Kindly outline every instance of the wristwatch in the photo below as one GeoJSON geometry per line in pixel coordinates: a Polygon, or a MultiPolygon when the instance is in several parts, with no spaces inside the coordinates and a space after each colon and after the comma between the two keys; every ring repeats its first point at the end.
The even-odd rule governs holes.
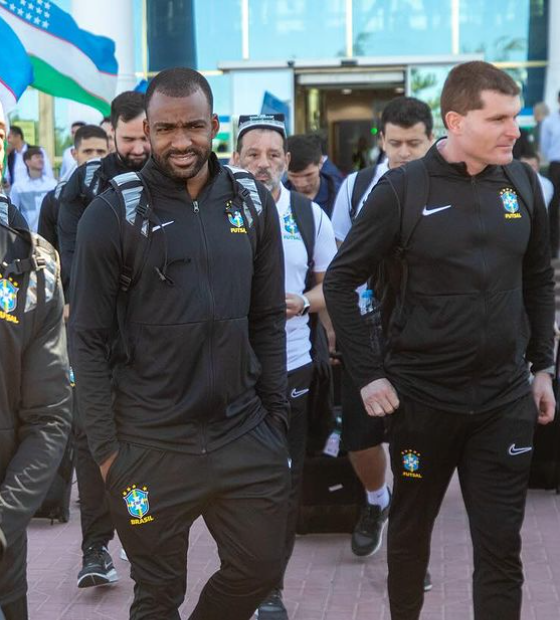
{"type": "Polygon", "coordinates": [[[310,303],[308,299],[305,295],[301,294],[303,295],[299,295],[303,302],[303,307],[299,314],[299,316],[303,316],[308,314],[310,307],[310,303]]]}

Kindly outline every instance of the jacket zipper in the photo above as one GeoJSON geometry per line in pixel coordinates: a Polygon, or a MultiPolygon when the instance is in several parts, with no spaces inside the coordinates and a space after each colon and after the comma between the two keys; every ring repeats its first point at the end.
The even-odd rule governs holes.
{"type": "MultiPolygon", "coordinates": [[[[472,177],[471,183],[475,200],[475,205],[481,233],[481,254],[482,272],[481,281],[482,303],[482,328],[480,331],[480,343],[477,358],[477,365],[485,356],[485,352],[487,340],[488,321],[487,320],[488,315],[487,308],[487,284],[488,280],[487,275],[488,271],[485,253],[486,230],[477,186],[475,177],[472,177]]],[[[474,368],[474,374],[477,380],[475,386],[475,392],[480,377],[478,367],[474,368]]],[[[473,400],[475,395],[473,391],[473,400]]],[[[474,411],[469,412],[474,414],[474,411]]]]}
{"type": "MultiPolygon", "coordinates": [[[[209,335],[208,339],[210,358],[209,385],[209,402],[212,402],[212,397],[214,385],[213,358],[212,351],[214,311],[215,305],[212,290],[210,283],[210,265],[208,247],[208,243],[203,224],[199,217],[198,219],[203,241],[206,263],[206,279],[208,290],[208,295],[210,306],[210,312],[209,335]]],[[[206,424],[204,420],[201,423],[201,432],[202,454],[207,454],[206,433],[206,424]]],[[[193,200],[193,211],[197,216],[200,211],[199,205],[197,200],[193,200]]]]}

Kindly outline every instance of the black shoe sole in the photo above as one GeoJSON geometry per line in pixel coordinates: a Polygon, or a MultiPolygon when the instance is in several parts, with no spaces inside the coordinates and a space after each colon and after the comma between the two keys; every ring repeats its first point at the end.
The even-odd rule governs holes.
{"type": "Polygon", "coordinates": [[[370,548],[356,548],[352,540],[351,547],[353,554],[359,557],[370,557],[377,553],[381,549],[383,542],[383,533],[388,522],[389,521],[385,520],[382,525],[380,534],[379,539],[377,543],[374,547],[370,548]]]}
{"type": "Polygon", "coordinates": [[[114,568],[108,575],[104,575],[97,573],[93,573],[85,575],[78,579],[77,586],[79,588],[83,588],[105,586],[110,585],[118,581],[118,576],[114,568]]]}

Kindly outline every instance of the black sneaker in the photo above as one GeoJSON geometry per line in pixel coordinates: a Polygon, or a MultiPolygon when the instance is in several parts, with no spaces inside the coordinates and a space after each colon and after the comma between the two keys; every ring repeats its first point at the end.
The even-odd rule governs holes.
{"type": "Polygon", "coordinates": [[[105,546],[93,546],[87,549],[83,557],[83,565],[81,570],[78,575],[77,584],[79,588],[107,585],[118,581],[118,576],[113,564],[112,559],[105,546]]]}
{"type": "Polygon", "coordinates": [[[371,556],[381,549],[383,532],[388,520],[390,502],[383,510],[378,506],[367,504],[363,507],[358,522],[355,527],[352,536],[351,543],[351,547],[354,554],[361,557],[371,556]]]}
{"type": "Polygon", "coordinates": [[[269,595],[259,606],[256,612],[256,617],[259,620],[288,620],[288,615],[282,599],[282,591],[279,589],[274,589],[269,595]]]}
{"type": "Polygon", "coordinates": [[[426,573],[423,586],[424,592],[428,592],[428,591],[432,590],[433,585],[432,584],[431,576],[429,570],[427,570],[426,573]]]}

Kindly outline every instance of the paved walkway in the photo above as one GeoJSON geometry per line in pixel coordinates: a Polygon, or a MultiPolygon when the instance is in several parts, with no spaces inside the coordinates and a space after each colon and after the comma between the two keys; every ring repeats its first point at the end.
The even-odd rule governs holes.
{"type": "MultiPolygon", "coordinates": [[[[285,597],[291,620],[389,620],[385,582],[386,571],[384,550],[372,558],[360,560],[353,556],[349,547],[349,537],[337,535],[309,535],[298,539],[287,577],[285,597]]],[[[29,596],[30,620],[126,620],[131,599],[132,583],[128,575],[129,565],[119,559],[119,542],[111,544],[111,551],[121,579],[112,587],[78,590],[74,582],[82,561],[79,549],[80,533],[78,508],[73,500],[71,521],[67,524],[54,524],[37,519],[30,527],[29,564],[29,596]]],[[[431,570],[435,588],[426,596],[422,620],[467,620],[472,618],[470,610],[470,553],[467,526],[458,485],[454,479],[444,504],[433,535],[431,570]]],[[[551,492],[530,491],[524,530],[524,558],[526,574],[522,620],[558,620],[560,616],[560,497],[551,492]]],[[[204,583],[217,567],[215,546],[202,522],[198,521],[192,529],[189,556],[189,574],[187,598],[181,612],[181,618],[188,618],[204,583]]]]}

